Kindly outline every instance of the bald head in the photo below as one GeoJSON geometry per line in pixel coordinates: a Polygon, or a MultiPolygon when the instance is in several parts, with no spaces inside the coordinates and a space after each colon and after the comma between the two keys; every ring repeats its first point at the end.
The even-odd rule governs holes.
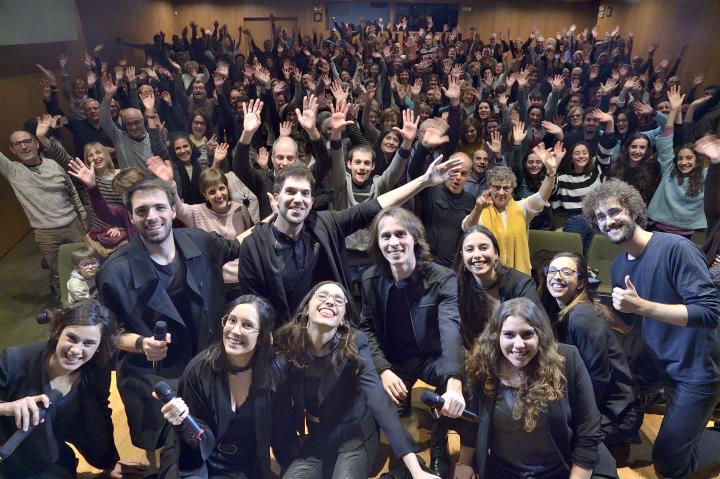
{"type": "Polygon", "coordinates": [[[298,145],[291,137],[279,137],[274,143],[272,149],[272,159],[273,167],[277,173],[288,165],[298,159],[298,145]]]}
{"type": "Polygon", "coordinates": [[[124,126],[126,127],[127,132],[130,137],[136,140],[141,140],[146,136],[142,113],[139,109],[133,108],[129,108],[121,111],[120,115],[124,126]]]}

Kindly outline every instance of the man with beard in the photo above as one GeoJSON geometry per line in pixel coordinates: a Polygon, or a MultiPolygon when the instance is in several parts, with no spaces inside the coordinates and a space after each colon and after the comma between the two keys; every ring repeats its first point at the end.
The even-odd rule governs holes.
{"type": "Polygon", "coordinates": [[[124,331],[119,340],[117,364],[118,388],[126,409],[133,445],[154,454],[156,448],[162,448],[159,477],[176,477],[175,466],[174,433],[160,411],[161,403],[151,398],[152,388],[161,378],[177,380],[191,358],[207,347],[217,336],[216,322],[225,309],[222,265],[238,257],[239,245],[238,240],[228,241],[216,234],[196,229],[173,229],[172,223],[176,215],[175,206],[177,199],[171,185],[161,180],[150,178],[139,181],[126,192],[125,205],[138,234],[104,262],[95,279],[101,300],[116,316],[124,331]],[[167,323],[167,334],[164,340],[153,339],[155,324],[161,320],[167,323]]]}
{"type": "Polygon", "coordinates": [[[660,477],[685,477],[692,473],[720,464],[720,432],[706,429],[706,424],[720,398],[720,301],[717,290],[713,285],[702,253],[692,242],[678,235],[646,231],[643,227],[646,221],[646,206],[639,192],[628,184],[618,180],[610,180],[590,192],[583,201],[583,211],[590,222],[610,241],[619,246],[622,251],[612,263],[611,268],[613,306],[626,323],[641,327],[642,335],[660,372],[667,399],[666,412],[653,449],[653,464],[660,477]]]}
{"type": "Polygon", "coordinates": [[[368,227],[374,216],[384,208],[403,203],[425,188],[440,184],[460,169],[461,160],[451,160],[441,163],[439,158],[432,163],[424,174],[402,186],[342,211],[312,211],[315,177],[305,165],[295,162],[284,168],[276,175],[273,187],[273,201],[277,203],[277,213],[269,222],[256,225],[249,236],[244,239],[240,252],[239,287],[243,293],[260,295],[268,299],[278,313],[278,327],[288,320],[305,295],[317,282],[327,280],[338,282],[350,291],[351,282],[347,264],[345,238],[358,230],[368,227]]]}
{"type": "Polygon", "coordinates": [[[472,155],[472,169],[463,189],[476,199],[481,193],[487,189],[487,174],[496,166],[506,166],[506,162],[502,155],[491,154],[491,149],[482,147],[475,150],[472,155]]]}

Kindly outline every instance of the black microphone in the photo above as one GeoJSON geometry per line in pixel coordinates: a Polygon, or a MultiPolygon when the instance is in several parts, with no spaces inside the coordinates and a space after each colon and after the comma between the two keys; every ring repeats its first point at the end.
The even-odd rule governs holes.
{"type": "MultiPolygon", "coordinates": [[[[439,395],[433,392],[426,391],[421,394],[421,401],[432,409],[437,409],[438,410],[442,408],[444,404],[444,399],[439,395]]],[[[464,410],[460,417],[465,420],[470,422],[477,423],[479,422],[478,418],[476,414],[466,410],[464,410]]]]}
{"type": "MultiPolygon", "coordinates": [[[[159,381],[153,389],[159,400],[166,404],[176,397],[176,391],[171,388],[170,385],[163,381],[159,381]]],[[[192,416],[188,414],[186,418],[183,420],[183,424],[189,428],[194,438],[198,440],[204,435],[204,431],[198,424],[192,416]]]]}
{"type": "MultiPolygon", "coordinates": [[[[1,462],[11,455],[14,451],[23,441],[37,426],[31,423],[30,423],[26,432],[21,429],[16,430],[13,434],[0,449],[0,462],[1,462]]],[[[37,404],[40,409],[39,414],[39,424],[46,418],[50,408],[54,408],[54,403],[58,401],[62,398],[62,394],[56,390],[51,390],[47,395],[50,400],[49,408],[44,408],[43,404],[37,404]]]]}
{"type": "MultiPolygon", "coordinates": [[[[153,334],[153,339],[157,341],[165,341],[167,333],[167,325],[165,321],[160,320],[155,323],[153,334]]],[[[153,372],[157,373],[159,366],[160,361],[153,361],[153,372]]]]}

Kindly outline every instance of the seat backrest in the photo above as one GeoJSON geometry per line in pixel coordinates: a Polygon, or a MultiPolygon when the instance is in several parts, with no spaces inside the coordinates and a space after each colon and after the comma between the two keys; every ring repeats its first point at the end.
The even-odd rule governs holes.
{"type": "Polygon", "coordinates": [[[588,249],[587,262],[589,267],[598,271],[598,278],[601,282],[600,292],[607,292],[611,291],[610,265],[621,251],[619,247],[611,242],[602,235],[595,235],[592,240],[588,249]]]}
{"type": "Polygon", "coordinates": [[[71,255],[74,250],[86,245],[84,242],[79,242],[60,245],[58,253],[58,268],[60,292],[60,299],[63,305],[68,305],[67,283],[74,268],[71,259],[71,255]]]}
{"type": "Polygon", "coordinates": [[[565,251],[574,252],[581,255],[583,254],[583,248],[581,236],[577,233],[556,231],[529,230],[529,246],[531,258],[536,251],[544,250],[558,252],[565,251]]]}

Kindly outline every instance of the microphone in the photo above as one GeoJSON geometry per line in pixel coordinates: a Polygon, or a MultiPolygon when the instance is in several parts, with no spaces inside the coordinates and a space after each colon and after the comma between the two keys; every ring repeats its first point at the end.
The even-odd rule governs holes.
{"type": "MultiPolygon", "coordinates": [[[[159,381],[153,389],[159,400],[166,404],[176,397],[176,391],[171,388],[170,385],[163,381],[159,381]]],[[[204,434],[204,430],[200,427],[192,416],[188,414],[188,416],[183,420],[183,424],[188,427],[191,432],[193,437],[198,441],[204,434]]]]}
{"type": "MultiPolygon", "coordinates": [[[[444,404],[444,399],[439,395],[433,392],[426,391],[421,394],[421,401],[432,409],[437,410],[442,408],[444,404]]],[[[476,414],[466,410],[464,410],[460,417],[465,420],[470,422],[477,423],[479,422],[478,418],[476,414]]]]}
{"type": "MultiPolygon", "coordinates": [[[[167,332],[167,325],[165,321],[160,320],[155,323],[153,334],[153,339],[157,341],[165,341],[167,332]]],[[[160,361],[153,361],[153,372],[157,373],[159,366],[160,361]]]]}
{"type": "MultiPolygon", "coordinates": [[[[0,462],[1,462],[11,455],[14,451],[37,426],[30,423],[26,432],[21,429],[16,430],[13,434],[0,449],[0,462]]],[[[50,408],[54,408],[54,403],[58,401],[62,398],[62,394],[56,390],[52,390],[47,394],[51,402],[47,410],[42,404],[38,404],[40,409],[39,414],[39,424],[46,419],[50,408]]]]}

